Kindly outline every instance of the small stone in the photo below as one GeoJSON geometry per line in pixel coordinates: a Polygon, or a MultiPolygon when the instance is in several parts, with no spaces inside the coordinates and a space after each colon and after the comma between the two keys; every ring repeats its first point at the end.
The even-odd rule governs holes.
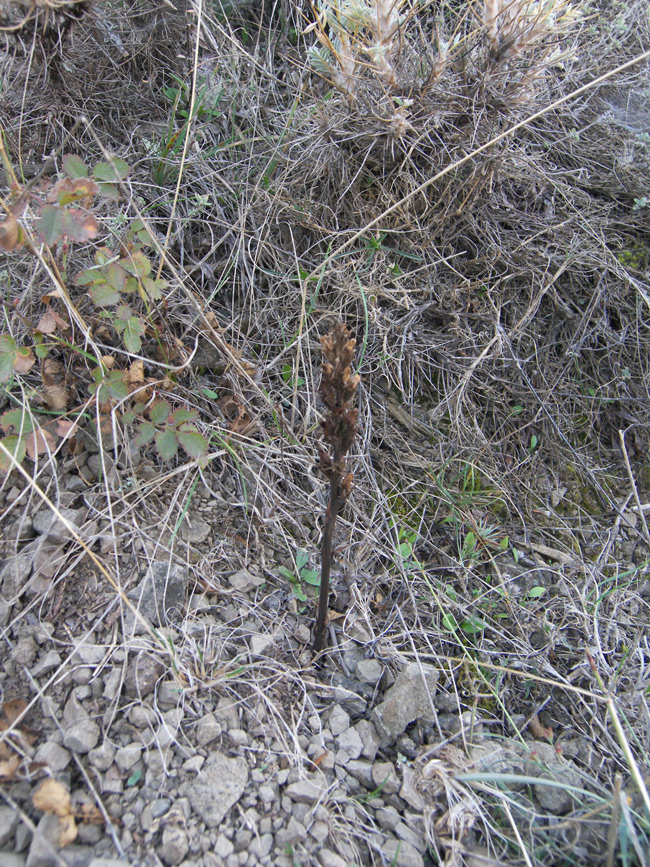
{"type": "Polygon", "coordinates": [[[393,838],[386,841],[381,848],[383,854],[386,862],[397,867],[424,867],[424,861],[419,851],[406,841],[401,840],[397,840],[393,838]]]}
{"type": "Polygon", "coordinates": [[[312,825],[309,830],[310,835],[318,844],[322,845],[327,839],[329,835],[329,827],[327,823],[323,821],[315,821],[312,825]]]}
{"type": "Polygon", "coordinates": [[[401,785],[394,766],[392,762],[377,762],[372,765],[372,776],[373,782],[376,788],[381,788],[382,794],[395,794],[399,792],[401,785]]]}
{"type": "Polygon", "coordinates": [[[213,850],[215,854],[224,860],[228,858],[234,851],[234,844],[223,834],[219,834],[213,850]]]}
{"type": "Polygon", "coordinates": [[[181,526],[180,533],[183,540],[191,544],[199,544],[207,539],[210,535],[212,531],[212,527],[196,514],[186,516],[181,526]]]}
{"type": "Polygon", "coordinates": [[[355,728],[348,728],[338,737],[337,746],[342,750],[352,759],[358,759],[362,752],[363,748],[363,743],[359,734],[355,728]]]}
{"type": "Polygon", "coordinates": [[[167,826],[163,831],[161,844],[159,850],[162,860],[169,865],[179,865],[185,858],[189,850],[189,839],[186,831],[182,828],[178,826],[167,826]]]}
{"type": "Polygon", "coordinates": [[[370,761],[374,761],[380,746],[380,740],[377,731],[372,723],[366,720],[361,720],[353,727],[358,733],[362,742],[362,755],[370,761]]]}
{"type": "Polygon", "coordinates": [[[387,692],[384,701],[373,709],[371,718],[380,736],[382,745],[386,746],[394,742],[405,730],[408,725],[416,719],[426,723],[433,723],[435,719],[435,710],[432,702],[436,692],[439,673],[433,666],[411,662],[399,674],[394,684],[387,692]]]}
{"type": "Polygon", "coordinates": [[[185,772],[196,773],[198,774],[205,763],[206,759],[200,755],[196,755],[191,757],[184,762],[182,767],[185,772]]]}
{"type": "Polygon", "coordinates": [[[401,816],[394,807],[385,807],[378,810],[377,809],[376,816],[377,823],[384,829],[392,832],[400,824],[401,816]]]}
{"type": "Polygon", "coordinates": [[[299,643],[304,644],[309,644],[311,641],[311,632],[309,628],[303,624],[299,624],[296,628],[294,632],[294,636],[299,643]]]}
{"type": "Polygon", "coordinates": [[[118,697],[122,686],[122,668],[116,667],[109,673],[104,682],[103,696],[107,701],[112,702],[118,697]]]}
{"type": "Polygon", "coordinates": [[[253,575],[248,569],[243,569],[229,576],[228,580],[233,589],[241,593],[247,593],[261,585],[264,581],[264,577],[253,575]]]}
{"type": "Polygon", "coordinates": [[[335,706],[332,710],[329,717],[329,727],[334,737],[336,737],[346,731],[350,725],[350,717],[341,707],[335,706]]]}
{"type": "MultiPolygon", "coordinates": [[[[248,846],[248,850],[249,854],[253,854],[257,859],[265,858],[270,852],[274,843],[274,839],[272,833],[265,833],[254,838],[248,846]]],[[[289,825],[292,823],[290,818],[289,825]]]]}
{"type": "Polygon", "coordinates": [[[298,843],[304,842],[307,836],[304,826],[298,821],[294,815],[291,815],[285,829],[278,831],[276,835],[276,845],[283,849],[288,846],[292,846],[298,843]]]}
{"type": "Polygon", "coordinates": [[[58,744],[53,742],[46,742],[39,747],[34,757],[34,762],[45,763],[54,773],[64,770],[71,761],[71,753],[58,744]]]}
{"type": "Polygon", "coordinates": [[[273,787],[266,785],[262,785],[257,789],[257,793],[259,798],[264,804],[268,804],[272,803],[275,799],[276,793],[273,787]]]}
{"type": "Polygon", "coordinates": [[[383,672],[383,666],[375,659],[364,659],[357,662],[356,669],[357,675],[361,681],[368,683],[374,686],[378,683],[382,676],[383,672]]]}
{"type": "Polygon", "coordinates": [[[56,669],[61,665],[62,659],[59,653],[54,650],[50,650],[32,668],[32,675],[35,677],[40,677],[47,674],[56,669]]]}
{"type": "Polygon", "coordinates": [[[256,634],[252,636],[250,646],[252,655],[257,657],[265,655],[269,649],[273,646],[274,640],[273,636],[266,634],[256,634]]]}
{"type": "Polygon", "coordinates": [[[164,666],[160,660],[143,652],[131,659],[127,667],[124,683],[124,691],[128,697],[144,697],[152,693],[157,682],[165,670],[164,666]]]}
{"type": "Polygon", "coordinates": [[[19,821],[18,813],[12,808],[5,806],[0,806],[0,849],[9,843],[13,836],[19,821]]]}
{"type": "MultiPolygon", "coordinates": [[[[348,862],[346,860],[330,849],[324,848],[318,854],[318,859],[321,867],[348,867],[348,862]]],[[[388,861],[389,865],[392,862],[388,861]]]]}
{"type": "Polygon", "coordinates": [[[129,711],[128,715],[128,719],[131,725],[138,729],[152,728],[158,720],[156,712],[150,706],[138,704],[133,706],[129,711]]]}
{"type": "Polygon", "coordinates": [[[345,767],[346,772],[359,781],[366,789],[375,789],[373,777],[373,767],[369,762],[358,760],[350,760],[345,767]]]}
{"type": "Polygon", "coordinates": [[[421,835],[417,833],[404,822],[399,822],[395,828],[395,834],[401,839],[411,845],[415,849],[422,854],[426,851],[427,844],[425,839],[421,835]]]}
{"type": "Polygon", "coordinates": [[[36,656],[38,650],[38,646],[31,635],[19,639],[11,653],[11,659],[18,665],[31,666],[36,656]]]}
{"type": "Polygon", "coordinates": [[[124,773],[131,769],[136,762],[140,759],[142,751],[142,745],[135,743],[133,743],[117,750],[115,757],[115,762],[119,769],[124,773]]]}
{"type": "Polygon", "coordinates": [[[98,725],[93,720],[85,719],[74,723],[65,729],[63,740],[65,747],[78,754],[84,754],[88,753],[97,745],[100,735],[100,730],[98,725]]]}
{"type": "Polygon", "coordinates": [[[31,842],[26,862],[26,867],[55,867],[58,859],[59,842],[63,828],[61,819],[53,813],[47,813],[41,817],[31,842]]]}
{"type": "Polygon", "coordinates": [[[248,763],[240,757],[230,758],[218,752],[212,754],[197,777],[181,785],[179,792],[188,798],[194,810],[210,828],[218,827],[229,810],[242,796],[248,780],[248,763]]]}
{"type": "Polygon", "coordinates": [[[153,561],[139,585],[127,594],[134,603],[139,612],[155,626],[171,625],[178,620],[184,611],[186,590],[189,578],[188,570],[175,563],[170,563],[166,561],[153,561]]]}
{"type": "Polygon", "coordinates": [[[101,745],[90,750],[88,754],[89,763],[102,772],[106,771],[113,763],[116,751],[115,747],[108,741],[104,741],[101,745]]]}
{"type": "MultiPolygon", "coordinates": [[[[46,536],[48,540],[56,544],[61,544],[67,541],[70,537],[70,532],[60,519],[48,509],[42,509],[33,516],[33,529],[36,534],[46,536]]],[[[60,515],[77,530],[83,525],[87,515],[87,508],[76,509],[62,508],[59,511],[60,515]]]]}
{"type": "Polygon", "coordinates": [[[230,729],[227,733],[227,737],[230,742],[234,746],[246,746],[248,743],[248,735],[246,731],[241,729],[230,729]]]}
{"type": "Polygon", "coordinates": [[[171,806],[171,802],[170,799],[164,798],[154,800],[150,806],[152,817],[157,820],[168,812],[171,806]]]}
{"type": "Polygon", "coordinates": [[[307,779],[295,782],[287,786],[285,793],[292,801],[297,803],[312,804],[320,800],[326,792],[328,787],[327,782],[321,778],[309,780],[307,779]]]}
{"type": "Polygon", "coordinates": [[[0,571],[0,586],[5,597],[8,600],[21,595],[25,589],[32,571],[34,558],[36,554],[35,550],[30,548],[10,557],[0,571]]]}
{"type": "Polygon", "coordinates": [[[196,728],[196,736],[197,744],[201,747],[207,746],[222,734],[222,726],[216,719],[213,714],[208,714],[198,721],[196,728]]]}

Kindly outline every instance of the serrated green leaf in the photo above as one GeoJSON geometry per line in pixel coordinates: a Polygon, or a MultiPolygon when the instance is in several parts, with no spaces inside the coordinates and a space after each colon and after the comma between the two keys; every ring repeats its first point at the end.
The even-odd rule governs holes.
{"type": "Polygon", "coordinates": [[[182,408],[176,410],[172,413],[171,420],[175,425],[179,425],[183,423],[191,422],[197,419],[199,414],[197,410],[190,410],[182,408]]]}
{"type": "Polygon", "coordinates": [[[160,300],[162,297],[162,293],[168,286],[168,281],[161,279],[155,280],[149,277],[144,277],[142,280],[142,285],[149,299],[154,300],[160,300]]]}
{"type": "Polygon", "coordinates": [[[99,190],[99,195],[104,198],[109,199],[119,199],[120,195],[118,188],[112,183],[98,182],[99,190]]]}
{"type": "Polygon", "coordinates": [[[121,420],[122,424],[127,425],[133,425],[136,419],[135,413],[131,410],[123,413],[121,420]]]}
{"type": "Polygon", "coordinates": [[[147,246],[152,246],[152,240],[142,220],[138,218],[132,222],[129,232],[130,237],[137,237],[139,242],[147,246]]]}
{"type": "Polygon", "coordinates": [[[34,429],[33,423],[28,414],[21,409],[14,409],[4,412],[0,418],[0,427],[5,431],[9,431],[12,427],[16,433],[23,434],[31,433],[34,429]]]}
{"type": "Polygon", "coordinates": [[[40,217],[34,223],[40,241],[49,246],[54,246],[66,238],[72,241],[82,243],[95,237],[98,231],[98,225],[94,216],[79,209],[70,209],[52,205],[47,205],[42,208],[40,217]]]}
{"type": "Polygon", "coordinates": [[[96,268],[89,268],[82,271],[77,274],[73,281],[75,285],[80,286],[91,285],[95,283],[104,282],[104,279],[101,271],[96,268]]]}
{"type": "Polygon", "coordinates": [[[14,372],[14,361],[16,357],[17,347],[14,339],[8,335],[2,335],[0,338],[0,382],[4,382],[10,379],[14,372]]]}
{"type": "Polygon", "coordinates": [[[199,431],[185,429],[181,429],[176,433],[177,441],[189,457],[195,459],[202,457],[207,453],[208,445],[203,435],[199,431]]]}
{"type": "MultiPolygon", "coordinates": [[[[25,457],[26,451],[25,438],[14,435],[10,435],[1,439],[2,444],[13,457],[18,464],[21,464],[25,457]]],[[[0,450],[0,472],[9,472],[13,467],[13,462],[4,452],[0,450]]]]}
{"type": "Polygon", "coordinates": [[[125,346],[128,352],[136,354],[140,353],[142,347],[142,343],[141,339],[145,332],[146,328],[144,322],[139,318],[135,316],[131,316],[123,323],[122,332],[122,337],[125,346]]]}
{"type": "Polygon", "coordinates": [[[123,180],[128,176],[130,169],[127,163],[123,160],[119,158],[113,158],[112,163],[104,162],[99,162],[93,169],[93,176],[96,180],[109,183],[123,180]]]}
{"type": "Polygon", "coordinates": [[[80,179],[88,177],[88,169],[82,159],[75,155],[68,154],[63,156],[62,161],[62,168],[64,173],[71,179],[80,179]]]}
{"type": "Polygon", "coordinates": [[[102,282],[96,282],[89,288],[88,293],[96,306],[101,307],[106,307],[120,303],[121,297],[118,291],[102,280],[102,282]]]}
{"type": "Polygon", "coordinates": [[[155,438],[155,443],[161,458],[163,461],[170,460],[176,455],[178,448],[178,444],[174,430],[164,430],[162,431],[157,431],[155,438]]]}
{"type": "Polygon", "coordinates": [[[103,402],[109,399],[122,400],[128,396],[129,392],[128,387],[124,381],[124,372],[119,370],[106,372],[101,368],[97,368],[91,372],[95,383],[90,386],[90,391],[92,394],[97,393],[99,401],[103,402]]]}
{"type": "Polygon", "coordinates": [[[148,422],[144,422],[140,424],[135,440],[135,441],[138,446],[147,445],[151,443],[156,433],[156,427],[152,424],[148,422]]]}
{"type": "Polygon", "coordinates": [[[123,291],[127,280],[127,275],[119,262],[110,262],[102,271],[105,281],[117,291],[119,292],[123,291]]]}
{"type": "Polygon", "coordinates": [[[146,277],[151,273],[151,262],[141,250],[134,250],[129,257],[123,258],[120,262],[121,265],[128,273],[141,278],[146,277]]]}
{"type": "Polygon", "coordinates": [[[171,411],[169,404],[163,399],[157,399],[151,406],[149,410],[149,415],[152,422],[158,425],[165,423],[169,416],[171,411]]]}

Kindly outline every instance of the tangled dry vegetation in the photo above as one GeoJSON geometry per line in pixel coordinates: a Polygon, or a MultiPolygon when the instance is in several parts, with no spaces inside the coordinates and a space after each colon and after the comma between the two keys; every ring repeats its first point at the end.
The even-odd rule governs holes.
{"type": "MultiPolygon", "coordinates": [[[[3,245],[2,481],[6,557],[22,551],[21,518],[44,494],[55,507],[71,495],[67,482],[95,442],[101,459],[98,477],[81,473],[97,519],[94,537],[70,539],[61,567],[28,596],[6,597],[5,637],[29,615],[75,623],[71,563],[107,574],[107,598],[129,587],[131,561],[175,550],[196,568],[197,587],[216,594],[222,570],[257,562],[268,584],[311,626],[315,578],[326,491],[314,469],[320,423],[318,338],[340,317],[358,339],[358,433],[350,459],[356,484],[339,520],[333,577],[332,636],[352,637],[391,666],[419,659],[440,666],[440,683],[465,715],[461,749],[479,723],[494,739],[516,732],[549,738],[579,762],[582,794],[556,826],[497,775],[475,774],[466,753],[429,769],[422,789],[431,804],[430,851],[460,865],[469,834],[503,864],[609,863],[646,864],[650,843],[647,752],[649,499],[650,119],[647,57],[650,29],[647,3],[549,0],[402,2],[335,0],[308,4],[240,2],[0,2],[3,245]],[[220,507],[213,543],[208,551],[185,549],[177,529],[201,492],[220,507]]],[[[220,648],[209,671],[189,610],[174,651],[179,677],[200,691],[239,656],[236,641],[220,648]]],[[[277,657],[240,673],[236,695],[259,697],[261,677],[298,679],[310,657],[280,651],[277,657]]],[[[258,614],[270,632],[276,615],[260,604],[258,614]]]]}

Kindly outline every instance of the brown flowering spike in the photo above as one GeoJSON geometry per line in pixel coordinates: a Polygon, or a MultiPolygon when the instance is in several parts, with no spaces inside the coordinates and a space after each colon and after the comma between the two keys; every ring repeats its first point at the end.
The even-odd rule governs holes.
{"type": "Polygon", "coordinates": [[[360,377],[351,371],[356,341],[350,337],[350,330],[338,321],[330,333],[321,339],[323,356],[322,375],[320,395],[327,409],[327,413],[322,424],[323,438],[331,450],[319,445],[319,456],[320,468],[330,482],[330,491],[321,544],[321,577],[318,609],[313,646],[314,653],[318,654],[323,647],[326,625],[332,553],[332,539],[339,510],[352,490],[353,474],[346,471],[345,458],[355,437],[358,412],[354,405],[360,377]]]}

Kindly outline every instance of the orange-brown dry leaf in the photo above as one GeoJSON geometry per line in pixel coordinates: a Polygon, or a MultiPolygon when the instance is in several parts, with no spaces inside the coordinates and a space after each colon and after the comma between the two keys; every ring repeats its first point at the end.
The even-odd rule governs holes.
{"type": "Polygon", "coordinates": [[[63,438],[70,435],[77,427],[77,422],[67,419],[57,419],[54,430],[58,436],[63,438]]]}
{"type": "Polygon", "coordinates": [[[104,816],[96,805],[89,803],[82,803],[75,812],[75,817],[85,823],[100,824],[100,825],[104,823],[104,816]]]}
{"type": "Polygon", "coordinates": [[[37,325],[37,331],[49,335],[54,333],[57,329],[66,330],[70,328],[69,323],[64,320],[59,314],[50,307],[46,311],[41,317],[37,325]]]}
{"type": "Polygon", "coordinates": [[[62,365],[53,359],[45,358],[42,364],[42,378],[44,385],[44,394],[45,400],[49,408],[53,410],[63,410],[66,408],[69,396],[68,391],[64,383],[64,377],[65,373],[62,365]]]}
{"type": "Polygon", "coordinates": [[[27,455],[34,461],[38,455],[52,452],[56,445],[56,440],[53,434],[49,431],[45,429],[39,429],[32,432],[25,437],[25,447],[27,455]]]}
{"type": "Polygon", "coordinates": [[[52,813],[61,817],[66,816],[71,814],[71,799],[68,790],[59,782],[51,778],[47,778],[41,784],[32,795],[32,800],[34,807],[46,813],[52,813]]]}
{"type": "Polygon", "coordinates": [[[138,386],[144,382],[144,364],[142,360],[136,359],[131,364],[128,370],[125,374],[125,382],[130,386],[138,386]]]}
{"type": "Polygon", "coordinates": [[[78,831],[74,816],[71,814],[63,816],[59,816],[59,828],[58,845],[60,849],[71,844],[77,837],[78,831]]]}
{"type": "Polygon", "coordinates": [[[7,726],[11,726],[24,712],[27,706],[26,700],[20,699],[11,699],[3,703],[2,708],[4,718],[3,722],[6,721],[7,726]]]}
{"type": "Polygon", "coordinates": [[[9,214],[0,224],[0,249],[10,252],[20,246],[24,239],[23,232],[18,222],[13,215],[9,214]]]}
{"type": "Polygon", "coordinates": [[[106,356],[102,356],[101,361],[102,366],[107,370],[111,370],[115,365],[116,361],[115,357],[108,355],[104,355],[106,356]]]}
{"type": "Polygon", "coordinates": [[[14,357],[13,366],[17,373],[24,375],[29,372],[35,363],[35,358],[31,350],[19,349],[14,357]]]}
{"type": "Polygon", "coordinates": [[[553,729],[550,727],[546,727],[541,723],[537,714],[529,720],[528,728],[532,735],[539,740],[545,739],[552,740],[553,738],[553,729]]]}
{"type": "Polygon", "coordinates": [[[6,759],[0,759],[0,781],[10,781],[14,779],[20,763],[20,755],[15,754],[6,759]]]}

